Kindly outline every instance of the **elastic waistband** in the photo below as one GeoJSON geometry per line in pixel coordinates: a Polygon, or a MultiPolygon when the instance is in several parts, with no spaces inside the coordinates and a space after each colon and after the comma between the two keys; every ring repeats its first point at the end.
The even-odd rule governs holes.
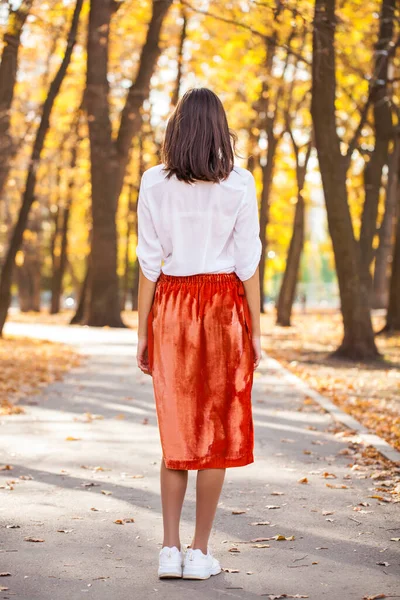
{"type": "Polygon", "coordinates": [[[239,282],[241,281],[235,272],[227,273],[203,273],[185,276],[180,276],[168,275],[161,272],[158,281],[161,282],[189,283],[214,282],[227,282],[239,282]]]}

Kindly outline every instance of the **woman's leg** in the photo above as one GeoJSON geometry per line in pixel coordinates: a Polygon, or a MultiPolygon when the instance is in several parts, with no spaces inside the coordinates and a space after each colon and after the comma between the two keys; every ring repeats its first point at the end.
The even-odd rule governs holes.
{"type": "Polygon", "coordinates": [[[203,470],[199,470],[197,475],[196,492],[196,523],[195,532],[191,548],[195,549],[199,549],[205,554],[207,554],[207,547],[220,495],[223,485],[225,474],[225,469],[207,469],[203,470]]]}
{"type": "Polygon", "coordinates": [[[163,546],[167,546],[171,547],[175,546],[180,550],[180,542],[179,527],[181,512],[186,490],[188,478],[188,472],[183,470],[167,469],[162,459],[160,478],[164,534],[163,546]]]}

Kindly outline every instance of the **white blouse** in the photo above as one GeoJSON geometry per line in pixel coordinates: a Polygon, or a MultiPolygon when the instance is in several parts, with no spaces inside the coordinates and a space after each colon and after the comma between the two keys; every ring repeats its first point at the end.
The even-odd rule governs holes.
{"type": "Polygon", "coordinates": [[[162,163],[146,170],[141,177],[137,211],[138,219],[138,241],[136,252],[140,266],[146,279],[156,282],[161,272],[168,275],[182,276],[205,273],[226,273],[235,272],[242,281],[249,279],[254,273],[259,263],[261,252],[260,227],[254,177],[251,172],[236,165],[226,180],[217,183],[202,181],[191,184],[178,180],[175,175],[167,180],[162,163]]]}

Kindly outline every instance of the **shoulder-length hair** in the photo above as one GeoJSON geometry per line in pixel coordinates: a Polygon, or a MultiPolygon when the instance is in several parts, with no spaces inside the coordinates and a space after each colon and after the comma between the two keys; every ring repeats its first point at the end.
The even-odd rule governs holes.
{"type": "Polygon", "coordinates": [[[197,180],[216,182],[227,178],[234,166],[234,157],[236,153],[237,134],[229,129],[226,114],[221,101],[216,94],[207,88],[192,88],[187,91],[178,102],[168,121],[161,151],[161,157],[168,179],[174,174],[180,180],[191,183],[197,180]]]}

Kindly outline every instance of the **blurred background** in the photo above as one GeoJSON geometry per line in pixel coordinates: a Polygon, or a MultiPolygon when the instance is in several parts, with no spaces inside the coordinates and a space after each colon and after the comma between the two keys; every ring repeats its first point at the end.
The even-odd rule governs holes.
{"type": "Polygon", "coordinates": [[[12,314],[44,311],[56,314],[68,308],[75,322],[103,326],[123,326],[121,311],[137,309],[138,265],[135,254],[137,230],[136,209],[141,172],[157,163],[167,119],[181,94],[190,87],[207,86],[219,95],[227,111],[229,124],[239,135],[237,163],[251,170],[257,181],[263,249],[260,267],[263,311],[276,315],[279,325],[290,326],[292,311],[342,311],[351,349],[343,354],[368,358],[375,354],[373,339],[359,330],[370,331],[370,310],[382,319],[381,326],[394,332],[400,329],[399,259],[394,263],[399,192],[399,159],[400,13],[395,0],[339,1],[313,0],[151,1],[82,0],[38,1],[3,0],[0,5],[1,62],[0,69],[0,252],[1,275],[0,331],[10,308],[12,314]]]}

